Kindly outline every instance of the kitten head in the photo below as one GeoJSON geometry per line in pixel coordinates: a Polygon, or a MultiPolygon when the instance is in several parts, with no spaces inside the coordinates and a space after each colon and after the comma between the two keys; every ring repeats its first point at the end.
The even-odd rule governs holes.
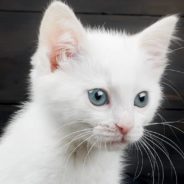
{"type": "Polygon", "coordinates": [[[83,140],[96,146],[105,144],[110,147],[118,146],[122,147],[128,143],[134,142],[140,139],[143,134],[143,127],[151,121],[161,101],[161,88],[159,83],[163,72],[167,64],[167,54],[170,43],[173,39],[176,25],[178,18],[175,16],[165,17],[136,35],[128,35],[124,33],[115,31],[96,29],[85,29],[68,6],[60,2],[53,2],[46,11],[41,24],[40,31],[38,48],[32,59],[33,68],[31,73],[32,85],[32,97],[34,102],[40,105],[52,118],[53,122],[64,131],[71,135],[76,136],[76,140],[83,140]]]}

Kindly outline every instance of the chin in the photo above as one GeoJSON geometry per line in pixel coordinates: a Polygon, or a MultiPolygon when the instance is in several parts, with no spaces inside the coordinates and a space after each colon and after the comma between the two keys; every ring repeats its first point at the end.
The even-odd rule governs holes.
{"type": "Polygon", "coordinates": [[[95,139],[95,137],[89,141],[89,144],[92,146],[97,148],[98,149],[106,151],[120,151],[127,148],[128,145],[132,143],[131,142],[122,138],[118,139],[108,139],[106,136],[104,139],[101,137],[96,137],[95,139]]]}

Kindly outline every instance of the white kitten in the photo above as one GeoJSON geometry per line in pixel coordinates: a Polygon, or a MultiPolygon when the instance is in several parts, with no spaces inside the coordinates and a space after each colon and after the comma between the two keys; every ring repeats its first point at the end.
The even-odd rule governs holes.
{"type": "Polygon", "coordinates": [[[14,118],[1,139],[0,150],[0,184],[103,184],[120,184],[120,174],[124,165],[120,163],[123,152],[127,145],[139,140],[143,135],[143,126],[151,121],[160,103],[161,97],[161,88],[159,82],[167,62],[167,56],[168,48],[173,36],[178,18],[174,16],[164,18],[138,34],[131,36],[121,32],[100,30],[85,30],[70,8],[61,2],[53,2],[46,11],[41,24],[38,48],[32,59],[31,84],[31,99],[14,118]]]}

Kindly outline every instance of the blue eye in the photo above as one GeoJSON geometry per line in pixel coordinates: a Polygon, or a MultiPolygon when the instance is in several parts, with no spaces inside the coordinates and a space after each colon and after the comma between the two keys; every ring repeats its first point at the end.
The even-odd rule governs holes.
{"type": "Polygon", "coordinates": [[[91,103],[96,106],[102,106],[109,103],[109,100],[108,95],[103,89],[95,88],[96,89],[92,89],[88,91],[88,97],[91,103]]]}
{"type": "Polygon", "coordinates": [[[141,108],[145,107],[148,103],[148,93],[146,91],[142,91],[144,92],[140,92],[139,95],[138,93],[134,100],[134,105],[141,108]]]}

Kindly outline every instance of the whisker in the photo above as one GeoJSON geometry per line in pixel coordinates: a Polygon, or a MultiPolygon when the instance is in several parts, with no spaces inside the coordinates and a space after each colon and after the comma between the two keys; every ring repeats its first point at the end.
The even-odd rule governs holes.
{"type": "MultiPolygon", "coordinates": [[[[166,148],[158,138],[157,140],[157,137],[152,138],[151,133],[148,133],[149,135],[145,137],[150,138],[150,142],[152,139],[152,143],[155,144],[154,141],[159,145],[160,145],[163,150],[168,156],[169,158],[169,153],[166,148]]],[[[172,171],[172,170],[171,169],[171,171],[172,171]]]]}
{"type": "Polygon", "coordinates": [[[173,141],[167,137],[163,135],[153,131],[149,130],[150,131],[146,130],[144,131],[147,132],[151,133],[153,137],[157,137],[157,139],[162,140],[160,141],[164,142],[172,148],[184,159],[184,153],[178,145],[173,141]],[[160,136],[163,138],[158,137],[160,136]]]}
{"type": "Polygon", "coordinates": [[[181,47],[174,49],[169,52],[172,53],[176,51],[184,49],[184,47],[181,47]]]}
{"type": "MultiPolygon", "coordinates": [[[[175,129],[181,133],[184,134],[184,131],[183,131],[179,128],[172,125],[171,126],[172,122],[167,123],[165,122],[163,123],[154,123],[149,125],[149,126],[162,124],[163,125],[171,127],[175,129]]],[[[182,123],[183,123],[183,122],[182,121],[182,123]]]]}
{"type": "MultiPolygon", "coordinates": [[[[171,126],[168,125],[169,128],[173,134],[176,138],[179,143],[181,144],[181,142],[173,129],[173,128],[172,124],[171,126]]],[[[166,123],[166,119],[159,113],[156,113],[164,120],[163,123],[165,121],[166,123]]],[[[163,124],[162,124],[164,128],[164,135],[165,133],[165,126],[168,126],[163,124]]],[[[175,127],[174,126],[174,128],[175,128],[175,127]]],[[[177,127],[176,128],[177,130],[177,127]]]]}
{"type": "MultiPolygon", "coordinates": [[[[158,115],[162,122],[163,123],[164,122],[166,122],[166,120],[161,114],[157,112],[156,114],[158,115]]],[[[165,127],[162,123],[163,126],[163,129],[165,135],[166,129],[165,131],[165,127]]]]}
{"type": "MultiPolygon", "coordinates": [[[[83,169],[84,171],[85,164],[90,153],[96,144],[96,142],[94,142],[91,146],[89,150],[88,150],[86,155],[84,159],[83,165],[83,169]]],[[[92,138],[92,137],[91,136],[91,138],[92,138]]]]}
{"type": "MultiPolygon", "coordinates": [[[[138,161],[137,164],[136,169],[134,173],[134,180],[133,178],[134,181],[138,178],[137,175],[138,170],[139,166],[140,162],[139,164],[139,158],[138,153],[139,149],[138,151],[139,148],[136,142],[134,143],[136,144],[134,144],[136,148],[136,157],[138,161]]],[[[139,173],[138,176],[140,175],[139,173]]],[[[140,172],[140,171],[139,170],[139,172],[140,172]]]]}
{"type": "Polygon", "coordinates": [[[66,144],[62,144],[62,147],[64,147],[68,146],[66,150],[67,152],[71,144],[75,142],[76,141],[77,141],[86,136],[89,134],[91,134],[91,131],[86,131],[84,132],[83,132],[80,134],[75,135],[70,141],[65,143],[66,144]]]}
{"type": "Polygon", "coordinates": [[[179,74],[184,74],[184,72],[182,71],[171,69],[165,69],[172,72],[181,73],[179,74]]]}
{"type": "MultiPolygon", "coordinates": [[[[177,179],[178,181],[177,174],[176,170],[172,161],[167,153],[165,153],[165,151],[161,148],[160,147],[158,144],[152,143],[167,157],[168,161],[169,159],[170,164],[173,169],[175,175],[175,179],[176,183],[177,184],[177,179]]],[[[150,135],[148,134],[147,134],[148,136],[150,135]]],[[[157,136],[157,138],[158,138],[158,137],[157,136]]]]}
{"type": "MultiPolygon", "coordinates": [[[[158,164],[154,155],[149,148],[148,144],[146,144],[146,139],[145,141],[144,136],[142,140],[142,141],[146,148],[147,148],[148,152],[149,153],[150,153],[152,159],[153,157],[154,162],[153,160],[153,172],[155,173],[155,165],[156,165],[158,176],[158,184],[159,182],[159,176],[160,178],[159,173],[159,168],[158,164]]],[[[154,175],[155,175],[156,174],[154,174],[154,175]]]]}
{"type": "MultiPolygon", "coordinates": [[[[64,167],[65,169],[65,173],[68,167],[68,163],[73,153],[84,143],[94,135],[89,135],[92,133],[90,132],[89,131],[87,135],[86,133],[83,137],[87,136],[88,134],[89,136],[81,142],[71,151],[69,155],[66,159],[64,163],[65,163],[66,166],[64,167]]],[[[63,180],[65,179],[64,177],[63,180]]],[[[81,136],[80,138],[82,138],[81,136]]]]}
{"type": "Polygon", "coordinates": [[[61,137],[60,141],[62,141],[68,138],[73,135],[80,133],[85,132],[88,130],[92,130],[92,128],[86,128],[88,129],[77,130],[79,131],[71,132],[71,133],[66,135],[65,137],[61,137]]]}
{"type": "MultiPolygon", "coordinates": [[[[141,175],[143,168],[144,161],[143,163],[144,159],[143,161],[143,153],[138,143],[140,142],[138,140],[137,145],[139,152],[140,150],[141,156],[141,168],[138,174],[136,175],[138,176],[134,175],[134,181],[139,178],[140,174],[141,175]]],[[[136,174],[136,173],[135,172],[135,174],[136,174]]]]}
{"type": "Polygon", "coordinates": [[[152,177],[153,181],[152,179],[152,184],[156,183],[154,182],[155,180],[154,169],[152,161],[150,155],[149,155],[147,150],[146,150],[145,146],[142,141],[141,139],[140,144],[140,145],[144,150],[148,158],[151,165],[152,173],[152,177]]]}
{"type": "Polygon", "coordinates": [[[69,155],[69,159],[71,155],[84,143],[92,137],[94,136],[92,135],[90,136],[89,136],[84,140],[81,142],[73,149],[69,155]]]}
{"type": "Polygon", "coordinates": [[[169,124],[176,124],[181,123],[179,124],[184,124],[184,121],[179,120],[177,121],[167,121],[155,123],[151,123],[143,126],[146,127],[147,127],[155,125],[169,124]]]}
{"type": "MultiPolygon", "coordinates": [[[[157,157],[160,163],[162,172],[162,184],[164,183],[164,167],[160,157],[153,147],[151,145],[147,144],[148,146],[149,147],[150,147],[157,157]]],[[[145,142],[149,143],[146,141],[150,141],[154,146],[155,144],[149,137],[145,136],[144,138],[146,139],[145,142]]],[[[159,166],[158,168],[158,184],[159,182],[160,175],[159,172],[159,166]]],[[[158,164],[157,165],[158,167],[158,164]]]]}
{"type": "Polygon", "coordinates": [[[155,152],[151,145],[148,144],[147,140],[144,139],[145,145],[146,145],[148,150],[150,150],[150,153],[152,153],[152,157],[154,160],[153,164],[154,162],[154,171],[156,166],[157,172],[158,184],[160,181],[160,173],[159,164],[157,162],[157,157],[156,159],[157,153],[155,153],[155,152]],[[152,152],[153,150],[153,154],[152,152]]]}
{"type": "Polygon", "coordinates": [[[184,100],[182,96],[172,85],[165,82],[163,82],[161,83],[167,86],[171,89],[172,89],[175,94],[179,97],[183,104],[184,102],[184,100]]]}

